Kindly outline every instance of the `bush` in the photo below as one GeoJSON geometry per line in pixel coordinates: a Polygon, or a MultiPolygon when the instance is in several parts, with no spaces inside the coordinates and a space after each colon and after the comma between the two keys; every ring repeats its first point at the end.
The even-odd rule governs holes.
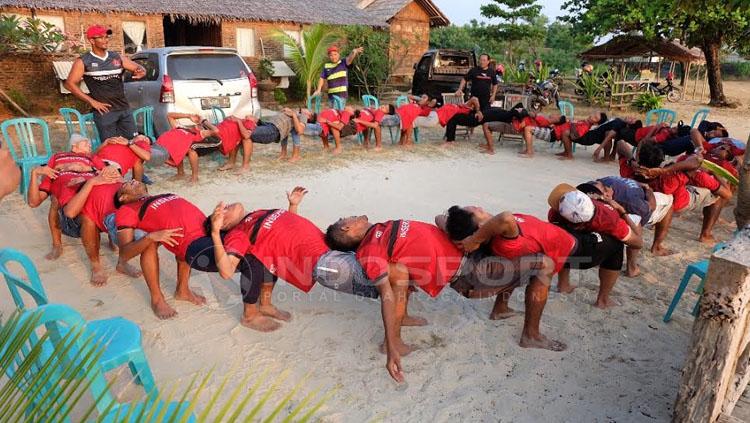
{"type": "Polygon", "coordinates": [[[258,75],[261,80],[269,79],[273,76],[274,68],[272,63],[270,59],[264,57],[260,60],[258,68],[258,75]]]}
{"type": "Polygon", "coordinates": [[[750,62],[738,62],[734,63],[722,63],[721,68],[722,76],[734,78],[739,79],[750,79],[750,62]]]}
{"type": "Polygon", "coordinates": [[[277,88],[274,91],[274,98],[277,103],[281,104],[285,104],[287,101],[287,97],[283,89],[277,88]]]}
{"type": "Polygon", "coordinates": [[[23,51],[52,52],[56,50],[65,42],[66,38],[64,34],[53,25],[40,19],[30,18],[22,19],[14,15],[6,15],[0,17],[0,53],[12,51],[23,51]]]}
{"type": "Polygon", "coordinates": [[[392,71],[405,60],[405,56],[392,58],[389,55],[389,50],[391,38],[389,32],[360,25],[344,26],[344,33],[347,40],[347,48],[342,52],[342,56],[357,47],[364,47],[364,53],[356,58],[349,72],[349,81],[350,87],[357,89],[360,94],[369,94],[379,96],[386,84],[392,71]]]}
{"type": "Polygon", "coordinates": [[[661,108],[662,104],[663,104],[664,96],[660,96],[652,93],[641,93],[633,102],[631,106],[638,110],[645,113],[653,109],[661,108]]]}

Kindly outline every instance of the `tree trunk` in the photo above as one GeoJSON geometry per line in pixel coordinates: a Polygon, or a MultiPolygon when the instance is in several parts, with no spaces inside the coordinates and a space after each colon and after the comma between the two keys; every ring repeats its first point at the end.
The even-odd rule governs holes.
{"type": "MultiPolygon", "coordinates": [[[[750,223],[750,153],[744,155],[743,163],[739,170],[740,180],[737,197],[737,204],[735,208],[734,213],[738,229],[742,229],[750,223]]],[[[750,135],[747,140],[750,142],[750,135]]]]}
{"type": "Polygon", "coordinates": [[[723,89],[720,64],[719,53],[721,46],[721,39],[717,40],[705,40],[701,47],[705,55],[708,81],[711,99],[709,105],[719,107],[723,107],[728,105],[723,89]]]}

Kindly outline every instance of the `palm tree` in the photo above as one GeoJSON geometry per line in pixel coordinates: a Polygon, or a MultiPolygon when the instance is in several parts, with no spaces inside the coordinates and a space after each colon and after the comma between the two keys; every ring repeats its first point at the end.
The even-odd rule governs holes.
{"type": "Polygon", "coordinates": [[[301,44],[293,37],[281,30],[274,31],[272,37],[283,44],[288,50],[288,58],[291,62],[291,66],[297,75],[305,84],[307,98],[311,95],[325,63],[327,59],[327,47],[342,39],[342,34],[336,29],[328,25],[320,24],[315,24],[301,31],[301,44]]]}

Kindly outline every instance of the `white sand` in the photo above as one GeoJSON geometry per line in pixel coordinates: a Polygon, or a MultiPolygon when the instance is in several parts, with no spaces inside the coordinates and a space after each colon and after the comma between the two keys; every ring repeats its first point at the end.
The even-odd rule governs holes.
{"type": "MultiPolygon", "coordinates": [[[[49,244],[46,219],[47,205],[31,211],[16,193],[0,206],[0,244],[26,251],[38,266],[50,299],[76,307],[88,320],[121,314],[142,326],[146,352],[158,382],[163,386],[215,365],[219,376],[232,371],[237,382],[246,368],[269,368],[274,374],[289,368],[291,375],[281,388],[290,389],[309,372],[308,388],[341,386],[338,392],[319,413],[325,422],[384,421],[591,422],[662,421],[669,420],[692,322],[689,312],[698,296],[688,291],[669,325],[660,322],[686,263],[706,256],[709,248],[695,241],[700,223],[698,214],[676,219],[667,244],[682,253],[663,259],[643,253],[643,276],[635,279],[620,278],[613,297],[623,305],[607,312],[591,307],[598,288],[595,270],[572,273],[580,287],[572,296],[551,295],[542,320],[542,332],[569,343],[568,351],[560,353],[518,347],[523,317],[497,322],[487,320],[492,300],[466,300],[448,288],[434,301],[422,293],[413,297],[411,312],[428,318],[430,326],[404,329],[404,339],[420,348],[402,360],[408,383],[398,387],[384,370],[385,358],[376,349],[383,335],[378,304],[317,287],[307,296],[281,281],[276,291],[276,305],[293,313],[295,319],[273,334],[260,334],[237,325],[241,309],[238,284],[196,272],[190,282],[210,298],[208,306],[201,308],[178,302],[179,317],[168,321],[157,320],[150,311],[145,283],[113,273],[106,288],[90,287],[87,260],[78,240],[64,239],[65,253],[56,263],[44,260],[49,244]]],[[[577,183],[618,172],[614,165],[595,165],[588,160],[589,151],[579,149],[575,162],[559,162],[541,145],[536,160],[517,159],[515,146],[504,146],[494,157],[480,155],[466,142],[448,152],[434,145],[419,145],[415,152],[402,154],[389,146],[381,155],[360,153],[350,142],[342,158],[325,156],[311,143],[305,143],[305,160],[295,167],[271,161],[276,146],[257,149],[252,176],[238,178],[216,172],[217,163],[206,163],[201,184],[196,187],[165,181],[150,187],[152,192],[173,192],[187,197],[208,213],[218,200],[241,201],[249,208],[286,207],[284,191],[300,184],[311,190],[300,211],[323,228],[340,216],[366,213],[372,221],[401,218],[429,221],[452,204],[479,204],[491,211],[512,210],[546,218],[546,196],[557,182],[577,183]]],[[[162,282],[170,302],[176,268],[170,253],[161,249],[162,282]]],[[[148,171],[159,182],[172,174],[171,168],[148,171]]],[[[510,305],[523,310],[522,292],[517,291],[510,305]]],[[[108,268],[114,267],[115,254],[102,248],[108,268]]],[[[720,224],[715,234],[726,240],[731,227],[720,224]]],[[[9,295],[0,295],[2,310],[10,310],[9,295]]],[[[652,233],[645,235],[650,246],[652,233]]]]}

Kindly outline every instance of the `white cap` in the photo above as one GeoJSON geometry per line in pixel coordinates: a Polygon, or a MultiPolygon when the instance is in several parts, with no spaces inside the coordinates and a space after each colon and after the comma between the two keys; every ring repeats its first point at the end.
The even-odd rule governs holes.
{"type": "Polygon", "coordinates": [[[576,190],[565,194],[561,199],[559,205],[559,214],[571,223],[581,223],[590,221],[593,218],[595,209],[593,202],[588,195],[580,191],[576,190]]]}
{"type": "Polygon", "coordinates": [[[74,133],[70,136],[69,145],[74,145],[80,142],[85,141],[89,141],[88,138],[87,138],[82,135],[78,133],[74,133]]]}

